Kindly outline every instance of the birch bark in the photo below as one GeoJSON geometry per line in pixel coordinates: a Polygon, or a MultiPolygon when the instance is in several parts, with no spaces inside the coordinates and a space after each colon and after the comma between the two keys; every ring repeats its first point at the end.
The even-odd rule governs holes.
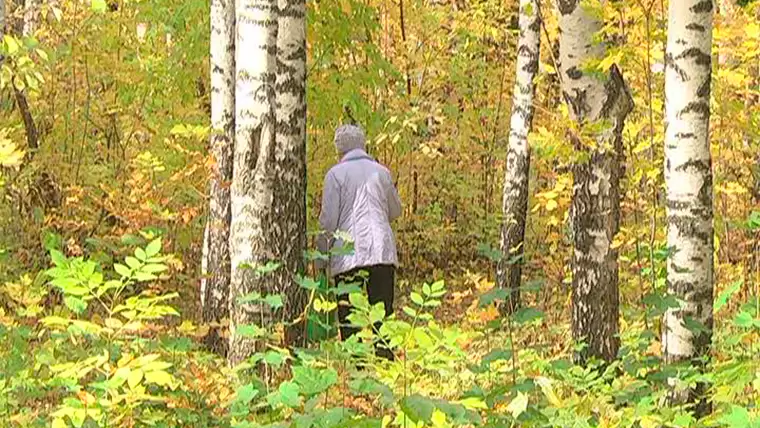
{"type": "Polygon", "coordinates": [[[272,275],[258,275],[256,268],[277,260],[279,252],[273,236],[279,226],[274,209],[274,188],[276,181],[274,163],[276,150],[275,131],[275,88],[276,70],[277,0],[238,0],[236,10],[236,37],[235,143],[233,153],[233,178],[231,190],[231,218],[230,241],[231,275],[230,302],[230,346],[228,358],[231,365],[236,365],[252,354],[257,346],[254,340],[238,333],[241,325],[271,325],[275,314],[266,306],[240,303],[239,299],[254,292],[266,295],[274,291],[272,275]]]}
{"type": "MultiPolygon", "coordinates": [[[[211,73],[211,120],[212,134],[210,138],[210,151],[214,161],[209,188],[209,214],[204,235],[204,249],[202,262],[203,272],[201,287],[202,316],[205,323],[222,324],[229,317],[228,303],[230,283],[230,183],[232,179],[232,151],[235,134],[235,15],[234,0],[212,0],[211,5],[210,61],[211,73]]],[[[220,328],[214,327],[207,338],[207,344],[217,352],[224,353],[227,345],[223,339],[220,328]]]]}
{"type": "Polygon", "coordinates": [[[616,357],[619,347],[619,308],[617,252],[611,244],[619,228],[619,204],[620,159],[622,151],[622,131],[626,117],[633,107],[632,97],[618,68],[614,64],[606,75],[593,74],[584,69],[587,61],[603,59],[606,50],[604,44],[595,41],[603,25],[595,13],[579,0],[559,0],[560,52],[560,64],[563,95],[573,119],[578,122],[584,135],[572,135],[577,151],[586,158],[573,167],[574,180],[572,208],[574,251],[572,262],[573,281],[572,286],[572,330],[575,341],[586,343],[585,349],[576,355],[576,360],[582,364],[592,357],[610,361],[616,357]]]}
{"type": "Polygon", "coordinates": [[[519,23],[520,33],[516,65],[516,76],[513,94],[513,99],[503,192],[503,221],[501,231],[501,248],[502,258],[497,267],[497,285],[510,291],[510,296],[505,308],[507,312],[512,312],[520,305],[520,292],[521,276],[524,252],[524,238],[528,204],[530,153],[528,145],[528,135],[530,131],[534,114],[533,100],[535,91],[535,78],[538,70],[540,49],[540,18],[537,0],[520,0],[519,11],[519,23]]]}
{"type": "MultiPolygon", "coordinates": [[[[668,246],[673,250],[667,262],[667,290],[682,302],[680,308],[670,310],[664,315],[663,353],[667,362],[679,362],[707,355],[712,337],[713,312],[713,239],[712,164],[709,139],[713,3],[709,0],[682,0],[669,2],[668,36],[665,63],[665,177],[667,201],[668,246]],[[696,329],[685,326],[691,320],[702,326],[696,329]]],[[[676,401],[686,401],[700,391],[673,394],[676,401]]]]}
{"type": "MultiPolygon", "coordinates": [[[[306,245],[306,61],[306,9],[305,0],[279,0],[279,8],[277,42],[276,108],[276,140],[275,165],[278,184],[275,197],[278,202],[278,216],[282,223],[277,240],[280,244],[280,259],[283,263],[281,282],[285,299],[285,321],[295,320],[302,313],[306,300],[305,291],[293,279],[293,274],[304,270],[303,255],[306,245]]],[[[287,343],[302,345],[304,326],[299,323],[286,330],[287,343]]]]}

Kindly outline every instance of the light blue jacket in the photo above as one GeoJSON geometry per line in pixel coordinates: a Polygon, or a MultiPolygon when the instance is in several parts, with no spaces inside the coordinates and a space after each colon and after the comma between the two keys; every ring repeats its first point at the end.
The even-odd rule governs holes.
{"type": "Polygon", "coordinates": [[[364,150],[354,149],[345,154],[339,163],[332,167],[325,176],[320,218],[320,224],[325,233],[320,238],[318,244],[320,250],[326,252],[332,243],[332,248],[341,248],[345,243],[340,239],[330,240],[337,230],[350,236],[354,245],[354,254],[344,255],[332,255],[330,263],[330,275],[334,276],[356,268],[382,264],[398,265],[397,250],[394,235],[390,223],[401,215],[401,202],[388,169],[375,161],[364,150]]]}

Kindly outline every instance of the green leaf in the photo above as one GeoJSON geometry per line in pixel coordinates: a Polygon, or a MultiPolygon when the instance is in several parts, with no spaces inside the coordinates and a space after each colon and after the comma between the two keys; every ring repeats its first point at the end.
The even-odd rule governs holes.
{"type": "Polygon", "coordinates": [[[280,384],[278,391],[272,394],[267,398],[270,405],[282,404],[288,407],[294,408],[300,405],[301,401],[301,397],[299,395],[300,390],[299,385],[292,381],[287,381],[280,384]]]}
{"type": "Polygon", "coordinates": [[[256,325],[240,325],[236,330],[237,334],[243,337],[252,338],[258,338],[263,337],[267,335],[267,331],[263,328],[256,325]]]}
{"type": "Polygon", "coordinates": [[[72,296],[65,296],[64,301],[65,305],[74,312],[78,314],[82,313],[86,310],[87,306],[86,302],[79,298],[72,296]]]}
{"type": "Polygon", "coordinates": [[[685,328],[693,333],[693,334],[698,335],[704,333],[709,333],[710,331],[702,322],[692,317],[685,316],[684,319],[683,324],[685,328]]]}
{"type": "Polygon", "coordinates": [[[259,394],[259,390],[252,384],[249,384],[242,387],[237,390],[236,395],[235,402],[242,404],[248,404],[259,394]]]}
{"type": "Polygon", "coordinates": [[[278,367],[282,365],[285,361],[286,355],[280,352],[276,351],[269,351],[264,354],[263,361],[267,364],[271,366],[278,367]]]}
{"type": "Polygon", "coordinates": [[[54,249],[50,251],[51,261],[57,266],[62,266],[66,265],[67,261],[67,259],[63,253],[57,250],[54,249]]]}
{"type": "Polygon", "coordinates": [[[299,286],[307,290],[315,290],[319,288],[320,282],[315,280],[312,278],[306,276],[296,275],[296,281],[299,286]]]}
{"type": "Polygon", "coordinates": [[[147,273],[157,273],[162,272],[168,269],[167,266],[160,264],[148,264],[143,266],[142,265],[141,271],[147,273]]]}
{"type": "Polygon", "coordinates": [[[118,263],[114,263],[114,269],[120,276],[125,277],[130,277],[131,275],[131,271],[128,267],[118,263]]]}
{"type": "Polygon", "coordinates": [[[738,313],[734,319],[734,324],[739,327],[746,328],[750,328],[754,326],[754,317],[749,313],[745,311],[741,311],[743,312],[738,313]]]}
{"type": "Polygon", "coordinates": [[[418,394],[414,394],[404,398],[400,403],[401,409],[407,417],[409,417],[414,423],[424,422],[429,423],[435,408],[434,402],[428,398],[418,394]]]}
{"type": "Polygon", "coordinates": [[[524,324],[539,319],[543,318],[544,315],[543,312],[535,308],[529,307],[527,308],[520,308],[513,316],[516,323],[520,324],[524,324]]]}
{"type": "Polygon", "coordinates": [[[142,265],[139,260],[133,257],[129,256],[128,255],[125,259],[126,264],[132,269],[136,269],[142,265]]]}
{"type": "Polygon", "coordinates": [[[355,394],[367,394],[373,396],[380,396],[384,404],[388,405],[392,403],[394,395],[391,388],[377,380],[370,377],[367,378],[355,379],[349,383],[349,387],[355,394]]]}
{"type": "Polygon", "coordinates": [[[145,282],[154,280],[158,278],[157,276],[150,273],[148,273],[141,271],[139,271],[134,273],[134,277],[137,281],[141,282],[145,282]]]}
{"type": "Polygon", "coordinates": [[[159,237],[148,244],[146,248],[145,247],[145,252],[149,259],[150,258],[156,256],[160,251],[162,246],[161,239],[160,237],[159,237]]]}
{"type": "Polygon", "coordinates": [[[136,248],[134,253],[136,258],[142,261],[144,261],[148,259],[149,258],[146,253],[143,249],[138,247],[139,248],[136,248]]]}
{"type": "Polygon", "coordinates": [[[264,302],[272,308],[274,309],[278,309],[283,307],[283,299],[281,295],[279,294],[269,294],[271,295],[267,295],[264,299],[264,302]]]}
{"type": "Polygon", "coordinates": [[[293,381],[297,383],[300,387],[301,392],[308,397],[318,394],[326,390],[337,382],[338,378],[337,372],[333,368],[321,369],[308,366],[296,366],[292,368],[293,374],[293,381]]]}
{"type": "Polygon", "coordinates": [[[731,405],[731,411],[727,414],[721,417],[718,421],[729,427],[734,428],[747,428],[751,427],[751,421],[749,412],[746,408],[734,405],[731,405]]]}
{"type": "Polygon", "coordinates": [[[716,300],[714,304],[714,310],[718,311],[725,306],[733,295],[740,290],[742,285],[744,281],[740,280],[735,282],[730,286],[720,293],[716,300]]]}
{"type": "Polygon", "coordinates": [[[496,301],[504,301],[509,297],[509,292],[507,289],[496,287],[480,296],[478,306],[481,307],[487,306],[491,304],[496,301]]]}
{"type": "Polygon", "coordinates": [[[105,12],[107,7],[106,2],[105,0],[92,0],[91,3],[91,7],[92,11],[97,13],[101,13],[105,12]]]}
{"type": "Polygon", "coordinates": [[[385,317],[385,310],[383,302],[378,302],[377,304],[373,305],[371,309],[369,315],[371,325],[372,324],[382,321],[385,317]]]}
{"type": "Polygon", "coordinates": [[[410,297],[413,303],[417,304],[419,306],[423,306],[424,302],[423,298],[420,294],[416,292],[411,292],[410,297]]]}

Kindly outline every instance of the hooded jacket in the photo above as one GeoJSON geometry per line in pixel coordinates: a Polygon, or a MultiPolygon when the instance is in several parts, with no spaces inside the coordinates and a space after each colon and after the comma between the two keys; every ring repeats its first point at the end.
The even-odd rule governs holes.
{"type": "Polygon", "coordinates": [[[330,245],[339,251],[334,251],[330,261],[330,274],[334,276],[357,268],[381,264],[398,265],[398,260],[395,239],[390,223],[401,215],[401,203],[397,190],[393,184],[389,170],[374,160],[362,149],[354,149],[347,152],[339,162],[329,170],[325,177],[320,218],[320,224],[327,236],[323,235],[319,246],[321,251],[327,251],[330,245]],[[350,236],[353,243],[353,255],[343,239],[330,239],[337,230],[350,236]]]}

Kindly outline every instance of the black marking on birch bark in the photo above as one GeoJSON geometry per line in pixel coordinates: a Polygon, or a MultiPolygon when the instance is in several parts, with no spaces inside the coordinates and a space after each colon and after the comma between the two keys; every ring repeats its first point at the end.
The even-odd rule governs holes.
{"type": "Polygon", "coordinates": [[[708,13],[712,12],[713,8],[713,5],[712,0],[703,0],[690,8],[690,11],[696,14],[708,13]]]}
{"type": "Polygon", "coordinates": [[[581,89],[574,89],[576,95],[572,96],[566,92],[563,92],[564,97],[568,105],[570,106],[573,113],[578,120],[581,121],[585,119],[585,113],[589,110],[586,101],[586,91],[581,89]]]}
{"type": "Polygon", "coordinates": [[[677,167],[675,170],[680,172],[689,169],[693,169],[703,174],[708,174],[711,170],[708,162],[696,159],[691,159],[677,167]]]}
{"type": "Polygon", "coordinates": [[[705,101],[694,101],[689,103],[689,104],[677,113],[679,118],[686,114],[693,113],[698,114],[704,120],[709,118],[710,114],[710,110],[709,103],[705,101]]]}
{"type": "Polygon", "coordinates": [[[575,11],[578,6],[579,0],[557,0],[557,7],[561,15],[566,15],[570,14],[575,11]]]}
{"type": "Polygon", "coordinates": [[[703,65],[710,66],[712,58],[710,54],[704,52],[698,48],[692,47],[685,50],[675,57],[675,60],[686,59],[693,58],[698,65],[703,65]]]}
{"type": "Polygon", "coordinates": [[[691,215],[682,215],[672,214],[668,216],[668,224],[675,226],[681,236],[691,237],[695,237],[706,243],[709,242],[710,235],[702,230],[703,228],[702,223],[703,219],[699,217],[691,215]]]}
{"type": "Polygon", "coordinates": [[[695,23],[691,23],[686,26],[686,29],[702,33],[706,31],[706,28],[702,25],[695,23]]]}
{"type": "Polygon", "coordinates": [[[574,66],[568,68],[565,73],[567,77],[573,80],[577,80],[583,77],[583,72],[578,69],[574,66]]]}
{"type": "Polygon", "coordinates": [[[248,169],[248,171],[255,171],[257,167],[261,142],[262,125],[258,125],[250,130],[249,138],[250,144],[250,151],[246,160],[245,165],[248,169]]]}
{"type": "Polygon", "coordinates": [[[700,86],[697,91],[697,96],[703,98],[709,105],[709,100],[711,89],[711,79],[709,76],[700,86]]]}
{"type": "Polygon", "coordinates": [[[684,139],[692,139],[697,138],[696,134],[695,134],[691,132],[678,132],[680,133],[676,133],[674,137],[679,140],[684,139]]]}
{"type": "Polygon", "coordinates": [[[674,59],[672,54],[666,53],[664,62],[666,68],[670,68],[674,70],[678,74],[682,81],[686,81],[688,77],[685,71],[678,65],[674,59]]]}
{"type": "MultiPolygon", "coordinates": [[[[540,31],[540,24],[541,26],[540,18],[537,17],[537,18],[532,21],[528,27],[529,30],[536,33],[540,31]]],[[[537,13],[534,9],[533,13],[535,14],[537,13]]]]}
{"type": "Polygon", "coordinates": [[[707,218],[712,218],[713,216],[712,194],[713,188],[713,180],[711,168],[711,165],[707,164],[707,170],[703,173],[704,175],[703,182],[698,195],[699,200],[702,206],[701,207],[702,210],[706,211],[703,215],[707,218]]]}

